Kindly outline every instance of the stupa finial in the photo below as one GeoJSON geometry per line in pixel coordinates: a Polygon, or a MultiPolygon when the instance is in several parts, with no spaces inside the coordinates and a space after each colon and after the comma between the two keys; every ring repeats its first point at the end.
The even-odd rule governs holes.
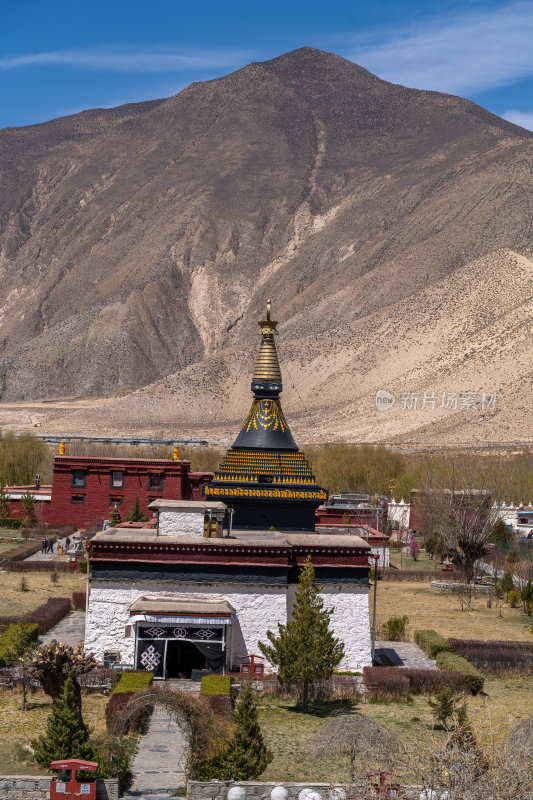
{"type": "Polygon", "coordinates": [[[270,321],[271,308],[271,301],[269,298],[267,301],[267,311],[266,320],[269,321],[270,321]]]}

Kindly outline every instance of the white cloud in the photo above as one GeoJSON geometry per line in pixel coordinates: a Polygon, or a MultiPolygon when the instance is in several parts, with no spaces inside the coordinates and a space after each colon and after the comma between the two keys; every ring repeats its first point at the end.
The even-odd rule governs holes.
{"type": "Polygon", "coordinates": [[[516,110],[510,110],[500,115],[503,117],[503,118],[528,130],[533,131],[533,112],[524,112],[516,110]]]}
{"type": "Polygon", "coordinates": [[[352,40],[347,57],[387,80],[414,88],[444,91],[450,93],[477,92],[509,84],[533,73],[533,2],[515,2],[495,9],[436,17],[403,29],[387,28],[374,31],[371,40],[364,34],[352,40]]]}
{"type": "Polygon", "coordinates": [[[249,54],[243,51],[215,50],[196,53],[161,47],[145,48],[126,47],[118,45],[112,48],[105,48],[62,50],[34,53],[0,58],[0,70],[39,66],[63,66],[84,69],[145,73],[187,71],[218,68],[230,68],[245,61],[249,54]]]}

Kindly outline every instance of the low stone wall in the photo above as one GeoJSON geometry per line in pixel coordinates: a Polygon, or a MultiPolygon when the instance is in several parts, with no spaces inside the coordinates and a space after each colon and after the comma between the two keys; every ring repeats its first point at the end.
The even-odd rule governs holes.
{"type": "Polygon", "coordinates": [[[489,593],[494,590],[494,587],[490,585],[476,584],[466,584],[454,581],[449,582],[443,581],[437,581],[435,580],[430,582],[430,589],[436,591],[463,592],[472,591],[475,593],[489,593]]]}
{"type": "MultiPolygon", "coordinates": [[[[0,776],[0,796],[1,800],[49,800],[50,796],[50,776],[46,777],[40,776],[0,776]]],[[[97,781],[97,800],[118,800],[119,796],[118,783],[118,779],[110,779],[100,780],[97,781]]]]}
{"type": "MultiPolygon", "coordinates": [[[[246,794],[241,800],[271,800],[271,790],[282,786],[288,794],[287,800],[299,800],[299,795],[304,789],[319,794],[321,800],[341,800],[357,797],[357,790],[361,789],[361,797],[367,796],[366,791],[363,787],[349,786],[340,784],[318,783],[233,782],[213,781],[211,782],[187,781],[187,800],[237,800],[237,792],[231,792],[236,797],[228,797],[228,792],[232,789],[243,788],[246,794]]],[[[401,794],[402,800],[419,800],[421,787],[402,787],[401,794]]],[[[276,792],[272,800],[282,800],[281,797],[276,798],[276,792]]],[[[318,798],[309,796],[309,800],[318,800],[318,798]]]]}

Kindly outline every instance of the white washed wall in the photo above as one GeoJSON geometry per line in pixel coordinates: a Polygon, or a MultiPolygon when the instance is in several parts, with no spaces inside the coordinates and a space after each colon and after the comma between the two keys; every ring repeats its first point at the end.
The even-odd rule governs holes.
{"type": "Polygon", "coordinates": [[[167,509],[161,508],[159,511],[159,535],[176,537],[183,536],[192,536],[203,537],[205,512],[203,508],[189,511],[180,511],[176,509],[167,509]]]}
{"type": "MultiPolygon", "coordinates": [[[[227,600],[236,611],[237,618],[228,641],[229,659],[232,664],[239,664],[239,657],[251,653],[260,654],[258,642],[266,642],[267,629],[277,633],[277,623],[285,623],[294,603],[295,586],[277,587],[266,585],[244,585],[208,584],[200,589],[198,584],[180,584],[179,591],[170,591],[167,584],[94,582],[92,584],[87,617],[85,651],[93,653],[98,660],[103,660],[104,651],[119,650],[121,663],[134,664],[134,637],[125,639],[125,630],[129,622],[129,606],[142,595],[159,595],[163,598],[186,599],[204,601],[227,600]]],[[[334,609],[332,622],[335,633],[345,644],[346,656],[340,668],[358,670],[370,663],[370,639],[367,587],[327,586],[322,593],[328,606],[334,609]]]]}

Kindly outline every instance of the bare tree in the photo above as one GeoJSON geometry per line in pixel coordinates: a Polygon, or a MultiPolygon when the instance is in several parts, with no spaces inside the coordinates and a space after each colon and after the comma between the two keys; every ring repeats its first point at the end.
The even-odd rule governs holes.
{"type": "Polygon", "coordinates": [[[489,552],[489,544],[494,540],[494,527],[500,513],[498,507],[505,495],[504,488],[496,484],[490,464],[463,459],[452,455],[427,461],[424,480],[417,497],[419,512],[427,530],[438,533],[442,540],[444,552],[461,564],[467,584],[473,582],[475,563],[489,552]]]}
{"type": "Polygon", "coordinates": [[[398,737],[386,728],[357,712],[352,714],[344,714],[336,716],[308,741],[309,751],[318,757],[322,757],[330,755],[348,755],[350,760],[349,773],[350,783],[354,784],[356,773],[356,767],[365,769],[371,764],[387,762],[398,751],[399,745],[398,737]]]}

